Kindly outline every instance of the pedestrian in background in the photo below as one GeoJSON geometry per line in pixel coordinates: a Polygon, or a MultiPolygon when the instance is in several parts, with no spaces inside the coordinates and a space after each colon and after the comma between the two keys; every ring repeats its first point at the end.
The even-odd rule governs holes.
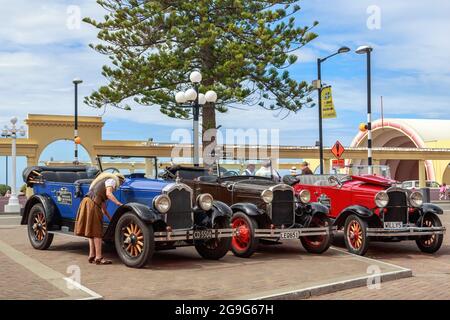
{"type": "Polygon", "coordinates": [[[302,166],[302,175],[313,175],[313,173],[309,167],[309,163],[307,161],[303,161],[302,166]]]}
{"type": "Polygon", "coordinates": [[[255,174],[256,165],[251,163],[247,165],[246,170],[245,170],[243,175],[248,176],[254,176],[255,174]]]}
{"type": "Polygon", "coordinates": [[[444,182],[440,188],[439,193],[439,200],[447,200],[447,196],[448,190],[446,183],[444,182]]]}

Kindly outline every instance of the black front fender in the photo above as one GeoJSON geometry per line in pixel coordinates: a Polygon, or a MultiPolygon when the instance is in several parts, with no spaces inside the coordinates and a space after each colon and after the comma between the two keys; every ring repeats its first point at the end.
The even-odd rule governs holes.
{"type": "Polygon", "coordinates": [[[424,215],[427,213],[432,213],[440,215],[444,214],[443,213],[443,209],[436,205],[431,203],[423,203],[423,204],[420,211],[421,211],[422,215],[424,215]]]}
{"type": "Polygon", "coordinates": [[[232,212],[234,213],[239,211],[244,213],[249,216],[259,216],[264,214],[255,204],[251,203],[235,203],[237,204],[233,204],[231,207],[232,212]]]}
{"type": "Polygon", "coordinates": [[[40,203],[44,207],[47,223],[50,229],[52,226],[60,224],[60,214],[58,209],[54,202],[49,195],[45,194],[39,195],[34,195],[28,199],[25,205],[21,221],[21,225],[25,225],[28,223],[28,219],[29,213],[32,207],[36,204],[40,203]]]}
{"type": "Polygon", "coordinates": [[[231,217],[233,212],[231,208],[223,202],[219,201],[214,201],[213,206],[209,211],[205,211],[197,206],[194,209],[194,220],[195,224],[199,226],[211,228],[214,224],[216,218],[224,217],[230,222],[231,217]]]}
{"type": "Polygon", "coordinates": [[[315,202],[313,203],[305,204],[299,203],[296,209],[296,215],[297,219],[296,221],[307,227],[315,215],[321,215],[327,217],[328,217],[329,213],[329,208],[326,206],[320,203],[315,202]]]}
{"type": "Polygon", "coordinates": [[[374,213],[370,210],[365,207],[357,205],[353,205],[348,207],[341,211],[341,212],[337,219],[335,220],[334,225],[339,227],[343,226],[347,217],[352,214],[356,215],[362,219],[367,220],[371,219],[373,217],[374,213]]]}
{"type": "Polygon", "coordinates": [[[212,223],[214,224],[215,219],[219,217],[224,217],[228,219],[231,219],[233,212],[231,208],[226,204],[220,201],[214,201],[211,216],[212,223]]]}
{"type": "Polygon", "coordinates": [[[116,210],[112,218],[104,235],[104,239],[113,239],[114,235],[115,227],[118,221],[123,214],[128,212],[132,212],[138,216],[144,223],[152,224],[158,221],[164,220],[162,215],[157,212],[153,209],[146,205],[139,203],[128,203],[123,205],[116,210]]]}

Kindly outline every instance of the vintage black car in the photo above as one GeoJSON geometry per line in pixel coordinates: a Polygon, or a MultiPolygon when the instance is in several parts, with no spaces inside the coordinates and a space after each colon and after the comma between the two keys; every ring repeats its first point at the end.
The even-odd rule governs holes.
{"type": "Polygon", "coordinates": [[[213,195],[215,199],[222,201],[230,206],[233,212],[232,227],[237,231],[232,240],[232,250],[235,255],[241,257],[250,257],[256,250],[260,243],[277,243],[281,240],[300,239],[302,244],[307,251],[313,253],[323,253],[329,248],[332,238],[332,233],[330,221],[328,217],[328,208],[320,203],[310,203],[310,193],[306,190],[296,198],[292,186],[273,181],[277,178],[271,175],[243,175],[243,167],[236,169],[227,170],[225,166],[217,164],[209,168],[180,166],[176,165],[167,168],[163,176],[167,179],[174,179],[178,177],[193,189],[196,194],[207,193],[213,195]]]}
{"type": "MultiPolygon", "coordinates": [[[[100,171],[119,171],[112,162],[109,169],[102,170],[102,159],[117,162],[117,166],[141,166],[154,173],[153,177],[142,169],[126,175],[126,180],[114,194],[124,205],[120,207],[109,201],[106,207],[112,216],[111,222],[104,218],[104,241],[114,243],[117,253],[124,264],[130,267],[142,267],[151,259],[155,250],[172,249],[179,246],[194,245],[200,255],[208,259],[220,259],[227,253],[230,247],[232,232],[230,227],[232,213],[230,208],[222,202],[215,200],[210,194],[198,194],[193,199],[193,190],[187,185],[178,181],[164,181],[156,178],[156,158],[139,159],[127,157],[99,157],[100,171]]],[[[82,198],[87,192],[90,184],[99,172],[96,168],[78,166],[70,167],[48,167],[38,166],[25,169],[23,176],[28,186],[33,188],[34,195],[28,199],[24,209],[21,224],[28,225],[28,234],[32,247],[43,251],[51,245],[54,234],[73,234],[75,218],[82,198]]]]}

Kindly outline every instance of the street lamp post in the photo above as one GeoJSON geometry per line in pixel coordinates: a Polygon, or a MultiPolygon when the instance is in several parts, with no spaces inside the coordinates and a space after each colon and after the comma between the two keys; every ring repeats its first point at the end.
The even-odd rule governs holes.
{"type": "Polygon", "coordinates": [[[74,88],[75,107],[74,114],[74,164],[78,165],[79,164],[78,155],[78,106],[78,85],[84,82],[80,79],[76,78],[73,80],[74,88]]]}
{"type": "Polygon", "coordinates": [[[318,104],[319,126],[319,149],[320,163],[319,161],[320,174],[323,174],[323,166],[324,162],[323,155],[323,141],[322,108],[322,87],[323,89],[321,78],[321,64],[328,59],[336,55],[349,52],[351,50],[347,47],[341,47],[338,51],[324,58],[318,58],[317,61],[318,81],[317,86],[318,84],[318,104]]]}
{"type": "Polygon", "coordinates": [[[176,93],[175,98],[176,102],[184,107],[188,107],[193,109],[193,160],[194,166],[199,166],[199,125],[200,107],[207,103],[207,102],[214,103],[217,101],[217,95],[214,91],[210,90],[204,94],[199,92],[199,86],[202,80],[202,76],[200,72],[194,70],[190,75],[190,80],[193,84],[193,88],[188,89],[184,92],[180,92],[176,93]]]}
{"type": "Polygon", "coordinates": [[[17,132],[22,136],[26,135],[25,134],[25,130],[23,127],[17,128],[16,124],[18,120],[17,117],[13,117],[10,121],[12,126],[9,129],[6,125],[2,131],[2,136],[9,137],[12,139],[12,147],[11,151],[12,165],[11,164],[12,170],[11,195],[8,203],[5,207],[5,213],[15,213],[20,212],[20,206],[16,191],[16,144],[17,132]]]}
{"type": "Polygon", "coordinates": [[[373,50],[373,48],[369,46],[359,46],[356,51],[357,54],[366,54],[367,58],[367,123],[368,139],[367,143],[368,153],[368,174],[373,174],[372,147],[372,143],[371,108],[371,53],[373,50]]]}

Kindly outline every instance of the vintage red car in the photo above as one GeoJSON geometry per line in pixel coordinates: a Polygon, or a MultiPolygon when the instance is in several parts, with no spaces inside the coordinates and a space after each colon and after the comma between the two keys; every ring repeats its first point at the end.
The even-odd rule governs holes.
{"type": "Polygon", "coordinates": [[[434,253],[441,247],[445,230],[438,216],[444,213],[440,207],[430,203],[424,203],[422,193],[405,189],[399,187],[397,182],[379,175],[349,175],[337,174],[335,175],[309,175],[285,176],[283,181],[292,186],[297,194],[303,190],[309,190],[311,195],[311,201],[317,201],[329,207],[330,211],[329,215],[333,222],[333,226],[344,232],[345,243],[349,252],[360,255],[364,255],[369,247],[369,241],[390,241],[415,240],[418,247],[421,251],[428,253],[434,253]]]}

